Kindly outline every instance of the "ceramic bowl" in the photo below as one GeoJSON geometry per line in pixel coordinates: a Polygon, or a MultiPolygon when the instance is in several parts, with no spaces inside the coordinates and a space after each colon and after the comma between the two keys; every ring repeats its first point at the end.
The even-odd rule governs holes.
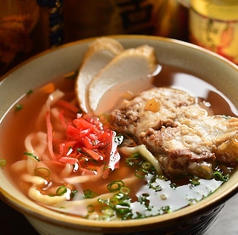
{"type": "MultiPolygon", "coordinates": [[[[31,201],[13,186],[5,175],[4,170],[0,168],[0,195],[1,199],[24,215],[38,232],[42,235],[88,235],[123,234],[184,234],[200,234],[205,231],[216,217],[226,201],[238,191],[238,171],[223,185],[213,194],[196,204],[171,213],[150,218],[117,222],[95,221],[77,218],[55,212],[42,207],[31,201]]],[[[132,36],[123,35],[121,36],[113,36],[123,44],[125,48],[135,47],[144,44],[148,44],[154,47],[158,56],[158,60],[162,63],[178,67],[192,72],[214,86],[228,97],[237,108],[238,106],[238,67],[225,59],[213,53],[196,46],[183,42],[170,39],[148,36],[132,36]]],[[[38,87],[46,83],[53,78],[70,72],[78,69],[83,55],[88,45],[93,39],[88,39],[64,45],[54,49],[45,52],[25,62],[5,75],[0,85],[0,120],[2,121],[6,113],[15,101],[19,99],[26,92],[34,87],[38,87]]]]}

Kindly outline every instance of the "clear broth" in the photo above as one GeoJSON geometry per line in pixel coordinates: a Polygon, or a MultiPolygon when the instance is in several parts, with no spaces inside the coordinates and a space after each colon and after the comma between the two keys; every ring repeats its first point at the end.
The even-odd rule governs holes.
{"type": "MultiPolygon", "coordinates": [[[[11,164],[19,160],[23,157],[24,147],[24,139],[29,133],[38,131],[45,127],[39,126],[35,123],[40,111],[48,96],[49,95],[40,89],[36,89],[30,94],[25,96],[18,102],[24,107],[21,111],[16,111],[14,106],[5,117],[1,124],[0,135],[0,157],[8,160],[4,170],[14,185],[20,189],[26,195],[30,185],[22,180],[18,175],[11,171],[11,164]]],[[[135,186],[131,187],[131,199],[135,198],[146,197],[146,199],[154,209],[150,210],[146,207],[135,200],[131,203],[132,209],[135,213],[144,213],[145,217],[164,213],[160,211],[167,206],[170,206],[170,211],[174,211],[194,203],[201,200],[219,187],[223,183],[215,180],[200,180],[200,185],[195,187],[190,184],[182,184],[175,188],[171,187],[172,183],[170,180],[165,181],[161,179],[156,179],[153,185],[162,187],[162,191],[155,192],[148,184],[153,176],[149,174],[146,178],[135,186]]],[[[215,114],[223,114],[236,116],[237,112],[233,105],[225,96],[214,87],[197,77],[179,68],[163,65],[161,72],[156,77],[152,86],[161,86],[178,88],[187,91],[191,94],[205,101],[210,103],[212,109],[215,114]]],[[[52,80],[56,87],[68,95],[65,98],[71,100],[74,95],[74,80],[62,77],[52,80]]],[[[82,192],[83,189],[92,188],[98,193],[104,192],[103,186],[116,179],[120,179],[121,175],[120,168],[111,173],[110,179],[105,180],[100,185],[96,181],[94,185],[82,184],[80,187],[82,192]]],[[[123,157],[120,167],[129,175],[134,174],[127,169],[124,158],[123,157]]],[[[74,211],[68,212],[80,216],[86,216],[74,211]]]]}

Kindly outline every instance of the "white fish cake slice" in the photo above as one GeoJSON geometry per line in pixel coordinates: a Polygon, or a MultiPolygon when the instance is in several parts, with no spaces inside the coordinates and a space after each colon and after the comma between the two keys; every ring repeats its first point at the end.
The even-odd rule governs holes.
{"type": "Polygon", "coordinates": [[[111,38],[103,37],[97,39],[89,45],[87,50],[84,55],[76,81],[75,89],[78,100],[80,107],[84,112],[88,113],[88,86],[95,75],[105,66],[116,56],[121,53],[124,49],[122,45],[116,40],[111,38]]]}
{"type": "Polygon", "coordinates": [[[152,75],[156,70],[158,68],[158,64],[154,48],[148,45],[142,45],[142,46],[135,48],[126,49],[107,64],[93,79],[89,86],[89,104],[92,110],[95,114],[99,114],[103,113],[108,110],[109,106],[117,102],[120,95],[129,91],[132,93],[137,93],[149,88],[151,85],[151,79],[152,75]],[[108,93],[109,90],[113,91],[108,93]],[[105,92],[107,94],[105,97],[105,92]],[[103,95],[104,97],[102,102],[103,95]]]}

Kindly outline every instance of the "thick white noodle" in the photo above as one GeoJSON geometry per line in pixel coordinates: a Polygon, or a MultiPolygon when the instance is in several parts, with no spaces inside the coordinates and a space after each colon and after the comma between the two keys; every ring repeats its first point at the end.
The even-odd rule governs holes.
{"type": "Polygon", "coordinates": [[[27,182],[31,183],[35,185],[39,185],[37,186],[42,185],[40,186],[45,185],[47,184],[47,180],[44,179],[44,178],[37,176],[33,176],[29,174],[23,174],[22,177],[23,180],[27,182]]]}
{"type": "Polygon", "coordinates": [[[36,159],[32,157],[28,157],[26,163],[27,172],[31,175],[34,175],[34,169],[36,168],[37,160],[36,159]]]}
{"type": "Polygon", "coordinates": [[[87,182],[92,178],[90,177],[95,177],[93,176],[88,175],[84,175],[82,176],[78,176],[67,178],[64,179],[65,182],[71,184],[78,184],[87,182]]]}
{"type": "Polygon", "coordinates": [[[44,195],[39,191],[37,189],[35,185],[34,185],[29,189],[28,194],[28,196],[32,199],[43,204],[48,205],[54,205],[59,203],[65,201],[70,198],[70,196],[71,190],[67,189],[67,192],[60,196],[53,196],[53,197],[48,195],[44,195]]]}
{"type": "Polygon", "coordinates": [[[64,178],[69,176],[72,172],[74,168],[74,166],[68,163],[67,162],[64,168],[61,173],[61,177],[64,178]]]}
{"type": "Polygon", "coordinates": [[[41,157],[44,153],[47,148],[47,134],[43,132],[37,132],[36,134],[34,133],[28,135],[25,139],[25,147],[26,151],[35,155],[38,157],[41,157]],[[36,147],[33,147],[33,143],[34,141],[34,146],[36,147]]]}
{"type": "Polygon", "coordinates": [[[38,154],[37,156],[39,157],[43,155],[46,150],[48,150],[47,143],[47,134],[41,131],[39,132],[37,132],[36,137],[38,139],[38,143],[35,148],[34,151],[38,154]]]}
{"type": "Polygon", "coordinates": [[[48,185],[46,180],[42,178],[37,176],[33,176],[28,174],[24,174],[22,177],[24,181],[29,182],[33,184],[31,188],[30,188],[28,192],[28,196],[32,199],[43,204],[48,205],[52,205],[65,201],[70,198],[70,197],[71,189],[70,191],[67,187],[67,192],[65,193],[61,196],[56,196],[52,197],[48,195],[43,195],[39,190],[38,191],[36,186],[48,185]]]}
{"type": "Polygon", "coordinates": [[[45,104],[42,108],[36,123],[38,126],[40,122],[41,124],[43,119],[44,121],[45,119],[45,115],[47,110],[48,111],[50,110],[50,106],[52,106],[54,104],[65,95],[64,94],[62,91],[58,90],[57,90],[55,91],[49,95],[47,100],[45,104]]]}
{"type": "Polygon", "coordinates": [[[64,126],[62,124],[59,119],[60,113],[58,109],[56,108],[52,108],[51,111],[51,119],[55,120],[53,121],[54,123],[54,129],[58,131],[59,132],[62,130],[64,130],[64,126]]]}
{"type": "MultiPolygon", "coordinates": [[[[70,213],[84,216],[88,214],[87,205],[96,205],[99,198],[107,200],[116,193],[104,193],[94,198],[88,199],[83,198],[83,190],[80,185],[86,182],[97,182],[102,178],[103,172],[103,165],[95,175],[70,176],[75,166],[67,163],[62,169],[61,172],[51,170],[52,160],[49,155],[47,144],[47,133],[40,131],[36,133],[28,135],[25,140],[25,145],[26,151],[35,155],[41,160],[37,161],[34,157],[28,157],[27,160],[22,160],[17,162],[12,165],[14,172],[27,170],[27,174],[23,174],[22,178],[24,181],[32,184],[28,192],[29,197],[33,200],[49,207],[55,210],[61,211],[65,210],[70,213]],[[47,180],[34,174],[34,169],[40,167],[49,169],[50,174],[50,178],[54,180],[52,185],[48,185],[49,183],[47,180]],[[49,196],[50,193],[55,194],[58,187],[53,185],[55,182],[58,185],[67,185],[67,192],[60,196],[49,196]],[[76,188],[79,193],[74,198],[74,200],[70,200],[71,188],[76,188]],[[41,192],[38,188],[47,188],[47,195],[41,192]]],[[[38,121],[41,123],[45,121],[45,115],[46,111],[51,111],[51,117],[54,122],[54,130],[57,130],[56,133],[63,128],[59,125],[59,111],[55,108],[50,107],[61,98],[65,94],[58,90],[50,95],[40,113],[38,121]]],[[[139,151],[155,168],[159,175],[162,173],[160,166],[156,158],[148,151],[144,145],[131,148],[127,147],[123,147],[121,151],[128,155],[139,151]]],[[[135,185],[138,178],[133,175],[133,176],[122,179],[126,186],[129,187],[135,185]]],[[[107,184],[105,183],[99,186],[105,188],[105,192],[107,191],[107,184]]],[[[96,218],[98,214],[95,212],[90,215],[96,218]]],[[[108,218],[114,220],[117,218],[108,218]]]]}
{"type": "Polygon", "coordinates": [[[64,93],[61,91],[57,89],[58,90],[56,90],[52,93],[50,94],[46,102],[46,106],[47,110],[50,110],[50,107],[54,104],[60,99],[64,96],[64,93]]]}
{"type": "Polygon", "coordinates": [[[33,133],[31,134],[29,134],[25,139],[25,145],[26,151],[31,153],[34,154],[36,153],[32,152],[33,148],[32,144],[32,140],[35,136],[35,134],[33,133]]]}
{"type": "Polygon", "coordinates": [[[77,184],[84,183],[90,181],[95,181],[99,180],[102,176],[103,170],[103,165],[98,171],[98,173],[94,175],[84,175],[72,177],[66,178],[63,180],[67,183],[76,185],[74,184],[77,184]]]}

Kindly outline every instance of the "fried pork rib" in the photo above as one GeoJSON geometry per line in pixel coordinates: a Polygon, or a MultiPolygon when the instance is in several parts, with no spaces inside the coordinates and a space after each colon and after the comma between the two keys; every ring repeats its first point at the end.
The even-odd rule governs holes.
{"type": "Polygon", "coordinates": [[[199,104],[196,99],[184,91],[171,88],[154,88],[144,92],[130,101],[125,100],[119,109],[114,110],[111,115],[111,123],[114,128],[121,132],[131,136],[136,140],[137,144],[145,144],[148,148],[158,160],[165,173],[169,176],[176,176],[182,174],[193,174],[203,178],[211,178],[214,168],[215,162],[230,164],[237,162],[238,142],[238,118],[219,115],[212,115],[209,110],[199,104]]]}

